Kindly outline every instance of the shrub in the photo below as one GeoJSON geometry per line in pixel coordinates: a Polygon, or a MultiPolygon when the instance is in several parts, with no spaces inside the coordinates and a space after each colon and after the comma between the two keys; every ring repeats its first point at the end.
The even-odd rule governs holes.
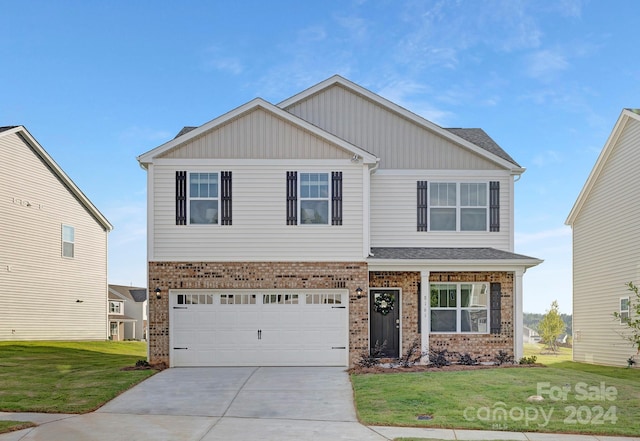
{"type": "Polygon", "coordinates": [[[536,363],[537,359],[538,358],[534,355],[532,355],[528,357],[525,356],[520,359],[519,362],[520,365],[531,365],[536,363]]]}
{"type": "Polygon", "coordinates": [[[509,354],[508,352],[500,350],[494,360],[497,365],[501,365],[507,363],[511,364],[514,363],[514,356],[509,354]]]}
{"type": "Polygon", "coordinates": [[[409,367],[419,361],[422,356],[420,349],[420,344],[421,342],[419,338],[417,338],[412,341],[405,354],[398,360],[399,364],[403,367],[409,367]]]}
{"type": "Polygon", "coordinates": [[[429,360],[430,364],[438,368],[444,367],[445,366],[449,366],[451,363],[448,358],[448,356],[452,356],[456,353],[447,351],[446,349],[442,350],[435,350],[431,349],[429,353],[429,360]]]}
{"type": "Polygon", "coordinates": [[[459,354],[458,361],[459,364],[464,365],[470,366],[479,364],[479,360],[477,358],[473,358],[470,354],[466,353],[462,354],[459,354]]]}
{"type": "Polygon", "coordinates": [[[381,345],[377,340],[373,349],[364,351],[360,354],[360,360],[356,364],[362,367],[372,367],[376,366],[380,364],[380,360],[386,347],[386,340],[381,345]]]}

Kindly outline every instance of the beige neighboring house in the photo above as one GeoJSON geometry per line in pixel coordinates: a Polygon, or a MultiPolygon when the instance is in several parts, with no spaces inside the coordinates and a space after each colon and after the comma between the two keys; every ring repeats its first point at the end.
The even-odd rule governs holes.
{"type": "Polygon", "coordinates": [[[149,353],[151,362],[165,361],[172,366],[350,366],[379,343],[386,342],[383,355],[397,358],[415,343],[425,352],[434,349],[468,353],[487,362],[503,351],[522,357],[522,305],[524,272],[542,261],[514,253],[514,186],[524,169],[481,129],[445,129],[339,76],[334,76],[276,105],[257,98],[198,127],[187,127],[174,139],[137,157],[148,178],[148,231],[149,353]]]}
{"type": "Polygon", "coordinates": [[[0,127],[0,244],[0,340],[54,340],[107,339],[106,295],[107,291],[107,242],[112,226],[109,222],[47,153],[24,126],[0,127]]]}
{"type": "Polygon", "coordinates": [[[626,367],[628,358],[636,353],[634,347],[620,335],[628,332],[626,326],[613,316],[613,312],[630,313],[628,304],[630,293],[625,284],[630,281],[640,285],[640,206],[638,178],[640,171],[640,109],[624,109],[613,129],[566,221],[573,231],[573,361],[626,367]]]}
{"type": "Polygon", "coordinates": [[[110,339],[115,341],[130,340],[146,340],[147,332],[147,292],[146,288],[117,285],[110,284],[108,296],[109,328],[109,335],[110,339]]]}
{"type": "Polygon", "coordinates": [[[537,331],[533,329],[526,326],[524,326],[523,329],[523,340],[525,344],[533,344],[538,343],[540,342],[541,338],[537,331]]]}

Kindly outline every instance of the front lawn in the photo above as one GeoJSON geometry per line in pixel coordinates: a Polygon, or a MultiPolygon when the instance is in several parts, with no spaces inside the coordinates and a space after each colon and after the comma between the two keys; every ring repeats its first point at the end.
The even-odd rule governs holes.
{"type": "Polygon", "coordinates": [[[153,370],[122,371],[121,368],[135,365],[137,360],[146,359],[146,342],[118,342],[102,341],[80,342],[0,342],[0,411],[63,413],[83,413],[93,411],[125,390],[153,374],[153,370]]]}
{"type": "Polygon", "coordinates": [[[368,425],[395,425],[490,430],[583,433],[637,436],[640,431],[640,370],[597,366],[562,361],[548,367],[500,368],[459,371],[446,371],[414,373],[362,374],[351,375],[359,420],[368,425]],[[544,396],[544,403],[528,402],[527,397],[540,394],[544,396]],[[429,420],[418,420],[419,415],[433,418],[429,420]]]}

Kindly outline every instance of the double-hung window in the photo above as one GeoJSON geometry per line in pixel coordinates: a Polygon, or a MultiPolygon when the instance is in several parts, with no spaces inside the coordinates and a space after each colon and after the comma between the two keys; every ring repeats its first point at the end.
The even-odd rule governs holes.
{"type": "Polygon", "coordinates": [[[74,227],[66,225],[62,225],[62,257],[73,258],[75,254],[75,231],[74,227]]]}
{"type": "Polygon", "coordinates": [[[189,224],[219,224],[219,192],[218,173],[192,172],[189,175],[189,224]]]}
{"type": "Polygon", "coordinates": [[[329,173],[300,173],[300,189],[299,194],[300,224],[329,224],[330,215],[329,210],[329,173]]]}
{"type": "Polygon", "coordinates": [[[463,283],[457,284],[444,283],[430,285],[430,306],[431,332],[438,333],[488,333],[489,309],[489,283],[463,283]]]}
{"type": "Polygon", "coordinates": [[[620,323],[623,324],[626,322],[623,322],[629,318],[630,307],[629,302],[629,297],[623,297],[625,298],[620,298],[620,304],[619,313],[620,323]]]}
{"type": "Polygon", "coordinates": [[[429,223],[431,231],[488,231],[488,183],[444,183],[436,182],[430,183],[429,196],[429,223]]]}
{"type": "Polygon", "coordinates": [[[109,312],[112,314],[122,314],[122,302],[116,301],[110,301],[109,304],[109,312]]]}

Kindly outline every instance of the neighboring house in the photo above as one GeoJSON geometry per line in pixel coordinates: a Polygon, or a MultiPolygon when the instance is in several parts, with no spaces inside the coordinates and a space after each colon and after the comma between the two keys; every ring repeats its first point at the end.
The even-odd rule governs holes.
{"type": "Polygon", "coordinates": [[[257,98],[197,128],[187,127],[174,139],[138,157],[148,174],[148,278],[151,292],[149,342],[150,359],[176,366],[274,365],[352,365],[378,343],[385,343],[384,356],[398,357],[417,339],[422,351],[445,349],[467,353],[489,362],[502,350],[522,356],[522,278],[526,269],[542,261],[514,253],[514,181],[525,171],[481,129],[444,129],[337,75],[277,105],[257,98]]]}
{"type": "Polygon", "coordinates": [[[107,291],[107,242],[112,226],[23,126],[0,127],[0,249],[0,340],[32,340],[107,339],[106,295],[107,291]]]}
{"type": "Polygon", "coordinates": [[[109,285],[108,301],[109,323],[109,335],[111,339],[116,341],[127,340],[146,340],[147,332],[147,292],[146,288],[117,285],[109,285]]]}
{"type": "Polygon", "coordinates": [[[525,344],[532,344],[539,343],[541,339],[537,331],[526,326],[524,326],[523,329],[523,340],[525,344]]]}
{"type": "Polygon", "coordinates": [[[636,352],[633,346],[620,335],[628,332],[628,328],[613,316],[614,312],[629,313],[629,301],[630,293],[625,285],[628,281],[640,284],[640,201],[638,197],[637,175],[640,168],[640,110],[624,109],[621,114],[594,166],[566,221],[572,227],[573,243],[573,361],[620,366],[626,366],[628,358],[636,352]]]}

